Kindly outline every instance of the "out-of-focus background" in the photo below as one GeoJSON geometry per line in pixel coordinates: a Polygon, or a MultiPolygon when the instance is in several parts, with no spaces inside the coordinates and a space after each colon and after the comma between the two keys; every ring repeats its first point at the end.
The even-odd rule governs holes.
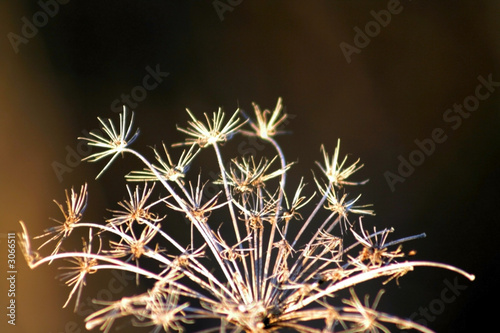
{"type": "MultiPolygon", "coordinates": [[[[450,263],[477,275],[474,283],[445,270],[420,268],[389,285],[378,309],[404,317],[413,317],[438,332],[469,332],[484,326],[491,330],[496,327],[499,271],[500,139],[500,1],[317,1],[313,2],[224,0],[216,1],[93,1],[43,0],[0,2],[0,184],[0,300],[2,332],[84,332],[83,316],[72,312],[73,303],[61,310],[70,289],[57,280],[57,263],[30,272],[18,249],[16,291],[16,327],[7,325],[6,233],[20,231],[19,220],[24,220],[34,236],[53,223],[48,217],[61,218],[53,199],[64,202],[64,190],[88,182],[90,195],[86,218],[100,221],[125,193],[122,175],[137,165],[131,158],[119,159],[98,182],[93,179],[104,163],[90,164],[78,161],[85,154],[75,138],[98,127],[96,116],[117,118],[117,106],[124,102],[133,108],[142,134],[133,146],[143,151],[156,144],[182,141],[184,136],[174,130],[177,123],[183,127],[188,119],[185,107],[200,115],[222,107],[230,113],[238,107],[250,112],[252,101],[271,110],[280,96],[292,118],[287,128],[294,133],[279,138],[289,161],[297,161],[288,181],[296,184],[303,174],[313,186],[311,169],[318,171],[313,162],[321,159],[319,147],[323,143],[332,153],[339,137],[342,141],[341,152],[350,153],[351,162],[359,157],[365,165],[357,179],[370,178],[369,184],[351,191],[363,193],[361,201],[374,204],[377,215],[365,219],[365,226],[395,227],[395,238],[425,232],[428,237],[405,245],[405,249],[417,249],[416,259],[450,263]],[[157,73],[157,82],[143,80],[150,71],[157,73]],[[410,169],[400,166],[402,159],[418,164],[410,169]],[[426,142],[427,154],[419,153],[417,142],[426,142]]],[[[99,283],[89,279],[89,288],[84,300],[99,296],[99,283]]],[[[359,287],[359,293],[376,293],[380,282],[359,287]]],[[[127,326],[120,326],[120,333],[133,331],[127,326]]],[[[122,279],[122,285],[133,286],[133,281],[122,279]]]]}

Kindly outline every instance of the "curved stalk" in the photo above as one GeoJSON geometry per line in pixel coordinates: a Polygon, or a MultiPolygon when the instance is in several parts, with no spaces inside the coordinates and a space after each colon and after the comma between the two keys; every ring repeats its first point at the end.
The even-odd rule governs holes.
{"type": "Polygon", "coordinates": [[[394,264],[370,270],[370,271],[361,273],[337,282],[313,295],[304,298],[302,301],[292,305],[284,311],[286,313],[291,312],[304,307],[309,304],[324,297],[332,294],[340,290],[348,288],[357,284],[383,276],[391,275],[397,273],[407,271],[419,266],[440,268],[452,271],[460,274],[472,281],[476,278],[474,275],[451,265],[427,261],[416,261],[412,262],[409,262],[394,264]]]}

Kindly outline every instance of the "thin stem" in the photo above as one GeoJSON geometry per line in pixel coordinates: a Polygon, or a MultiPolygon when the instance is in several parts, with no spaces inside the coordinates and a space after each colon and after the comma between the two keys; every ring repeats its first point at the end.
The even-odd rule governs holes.
{"type": "Polygon", "coordinates": [[[281,206],[282,201],[284,196],[284,192],[286,180],[286,161],[283,153],[280,147],[276,141],[270,137],[267,137],[267,141],[269,141],[275,148],[279,156],[280,160],[282,173],[281,175],[280,188],[276,205],[275,217],[272,223],[266,255],[266,259],[263,273],[264,275],[262,280],[263,282],[262,292],[264,293],[267,288],[266,284],[272,283],[271,282],[268,275],[269,267],[270,262],[272,254],[272,247],[274,243],[274,239],[277,226],[279,219],[279,214],[281,206]]]}
{"type": "MultiPolygon", "coordinates": [[[[328,217],[318,229],[314,236],[311,239],[308,243],[305,248],[310,248],[310,247],[316,239],[319,234],[324,228],[329,221],[335,216],[336,212],[332,212],[328,217]]],[[[299,269],[300,270],[302,268],[303,262],[301,262],[301,259],[304,258],[305,251],[303,251],[299,256],[290,270],[290,273],[292,277],[292,280],[296,280],[298,278],[297,274],[295,277],[294,274],[295,270],[299,269]]],[[[340,217],[337,217],[337,218],[333,224],[335,225],[339,221],[340,217]]]]}
{"type": "MultiPolygon", "coordinates": [[[[162,280],[162,277],[149,271],[143,269],[134,265],[129,264],[119,260],[105,256],[96,254],[80,252],[67,252],[63,253],[60,253],[43,258],[36,262],[30,264],[30,268],[33,269],[41,265],[41,264],[55,260],[67,258],[76,258],[74,257],[94,259],[104,261],[113,264],[114,269],[117,269],[131,272],[142,275],[146,277],[151,278],[158,280],[162,280]]],[[[98,267],[98,265],[92,267],[98,267]]]]}
{"type": "MultiPolygon", "coordinates": [[[[196,264],[189,267],[197,271],[204,276],[213,283],[220,287],[226,294],[231,296],[235,300],[235,296],[222,284],[195,258],[188,258],[196,264]]],[[[172,238],[157,226],[152,224],[148,221],[144,221],[149,227],[153,228],[164,237],[168,239],[172,238]]],[[[182,268],[182,272],[188,276],[192,281],[200,283],[201,280],[194,275],[189,270],[182,268]]],[[[166,264],[169,265],[173,262],[162,256],[159,256],[167,260],[166,264]]],[[[182,253],[184,250],[179,244],[179,249],[182,253]]],[[[215,293],[214,288],[207,288],[207,290],[211,290],[215,293]]],[[[155,256],[150,255],[150,257],[154,258],[158,260],[155,256]]],[[[154,254],[159,255],[156,251],[154,254]]]]}
{"type": "Polygon", "coordinates": [[[224,167],[219,147],[215,143],[213,146],[215,151],[218,163],[220,170],[226,197],[229,203],[228,205],[233,225],[238,244],[241,240],[241,239],[237,222],[237,219],[235,214],[233,205],[232,201],[232,195],[227,182],[225,167],[224,167]]]}
{"type": "Polygon", "coordinates": [[[314,210],[303,225],[299,232],[296,236],[291,246],[294,248],[297,242],[301,236],[302,234],[308,226],[311,221],[323,205],[331,189],[331,187],[332,183],[329,183],[328,187],[320,201],[316,206],[314,210]]]}
{"type": "Polygon", "coordinates": [[[284,311],[287,313],[292,312],[304,307],[313,302],[325,296],[331,295],[340,290],[348,288],[362,282],[374,279],[378,277],[385,276],[409,270],[413,270],[413,268],[418,266],[443,268],[460,274],[472,281],[476,278],[474,275],[456,267],[446,264],[427,261],[415,261],[413,262],[408,262],[392,264],[361,273],[337,282],[334,284],[319,292],[310,296],[306,297],[300,302],[296,304],[293,304],[284,311]]]}
{"type": "Polygon", "coordinates": [[[209,233],[205,232],[205,231],[201,226],[198,220],[186,206],[184,202],[168,183],[164,180],[154,167],[142,155],[131,149],[125,147],[124,152],[128,152],[131,153],[141,160],[153,173],[162,184],[172,196],[176,201],[178,205],[182,208],[192,223],[194,223],[196,228],[202,235],[212,252],[230,285],[235,291],[238,290],[242,295],[240,288],[238,288],[234,282],[232,275],[228,270],[230,267],[224,264],[219,254],[221,250],[218,244],[216,244],[209,233]]]}
{"type": "MultiPolygon", "coordinates": [[[[222,179],[225,192],[228,203],[229,210],[231,217],[236,238],[240,250],[243,250],[243,246],[241,243],[241,238],[234,209],[232,196],[229,187],[226,176],[226,173],[219,148],[217,144],[213,144],[221,174],[222,179]]],[[[247,287],[251,288],[248,284],[248,269],[245,260],[242,260],[246,279],[247,283],[247,287]]],[[[241,280],[243,280],[241,274],[239,270],[238,265],[234,264],[236,271],[239,275],[241,280]]],[[[247,294],[242,292],[242,295],[247,294]]]]}

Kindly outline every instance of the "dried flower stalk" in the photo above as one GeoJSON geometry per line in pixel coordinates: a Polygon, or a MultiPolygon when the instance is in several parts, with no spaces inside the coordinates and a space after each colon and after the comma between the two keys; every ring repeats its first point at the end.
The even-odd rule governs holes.
{"type": "Polygon", "coordinates": [[[175,146],[187,146],[176,165],[163,143],[166,159],[155,149],[156,165],[129,146],[139,134],[139,129],[132,135],[133,117],[128,121],[126,108],[120,116],[118,131],[111,120],[99,120],[107,137],[91,134],[91,138],[82,138],[90,145],[105,149],[86,158],[93,163],[111,157],[100,173],[98,178],[120,154],[131,154],[144,163],[144,170],[130,172],[125,178],[130,182],[145,182],[133,190],[127,186],[129,200],[119,203],[120,209],[111,210],[112,216],[104,223],[85,222],[83,214],[87,204],[87,184],[83,185],[79,194],[66,192],[67,209],[57,203],[65,218],[36,238],[50,237],[39,248],[52,244],[55,249],[45,258],[33,249],[25,224],[21,222],[23,231],[20,235],[26,260],[31,268],[63,259],[73,265],[60,268],[66,271],[61,276],[72,289],[64,307],[74,298],[76,311],[87,278],[100,270],[114,269],[135,273],[138,281],[145,279],[154,281],[153,287],[144,293],[110,302],[94,301],[104,307],[86,318],[86,328],[109,332],[115,320],[129,317],[134,326],[153,327],[153,332],[191,330],[193,323],[216,318],[220,324],[202,332],[271,332],[286,328],[300,332],[389,332],[387,325],[396,325],[400,328],[432,332],[421,325],[383,313],[376,309],[383,291],[379,293],[370,306],[368,296],[363,304],[352,289],[356,284],[382,277],[388,281],[399,278],[416,267],[424,266],[448,269],[473,280],[475,276],[450,265],[424,261],[409,261],[400,243],[426,236],[422,234],[388,242],[391,229],[369,232],[349,217],[353,215],[374,215],[367,205],[355,206],[361,195],[350,199],[345,187],[367,183],[351,180],[351,176],[363,166],[357,161],[349,165],[346,158],[340,159],[340,140],[331,159],[322,145],[324,163],[316,162],[326,180],[313,176],[320,196],[309,214],[303,212],[317,194],[302,195],[305,185],[302,178],[293,196],[286,195],[286,175],[292,164],[288,162],[274,137],[285,132],[280,128],[288,118],[279,98],[275,110],[262,110],[254,103],[256,122],[249,119],[241,121],[239,109],[224,123],[225,113],[220,109],[204,122],[199,120],[188,110],[190,118],[187,128],[177,127],[189,137],[175,146]],[[274,148],[277,155],[270,159],[240,156],[225,164],[220,145],[238,135],[258,138],[274,148]],[[199,151],[211,147],[219,167],[218,178],[202,182],[203,173],[198,174],[196,182],[187,180],[186,173],[199,151]],[[61,244],[78,228],[88,229],[88,239],[83,239],[83,251],[63,252],[61,244]],[[168,234],[168,229],[185,227],[191,238],[189,244],[182,244],[168,234]],[[205,186],[209,181],[220,186],[220,192],[208,195],[205,186]],[[350,290],[352,298],[338,301],[336,294],[341,290],[350,290]],[[214,212],[225,213],[225,218],[212,219],[214,212]],[[140,266],[144,259],[148,261],[147,269],[140,266]],[[354,240],[345,244],[349,232],[354,240]],[[153,200],[154,191],[159,189],[158,198],[153,200]],[[289,228],[293,224],[298,224],[299,228],[289,228]],[[183,216],[190,224],[182,223],[183,216]]]}

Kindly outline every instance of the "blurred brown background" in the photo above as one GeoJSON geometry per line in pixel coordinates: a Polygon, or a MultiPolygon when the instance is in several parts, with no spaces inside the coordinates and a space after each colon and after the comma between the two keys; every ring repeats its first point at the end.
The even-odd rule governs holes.
{"type": "MultiPolygon", "coordinates": [[[[374,18],[370,12],[387,9],[389,1],[274,1],[227,1],[198,3],[193,1],[72,1],[53,7],[59,2],[11,1],[0,2],[0,169],[0,234],[20,230],[18,220],[24,220],[34,236],[50,225],[49,217],[61,217],[52,200],[64,201],[64,189],[89,182],[90,195],[86,218],[98,220],[125,194],[122,175],[134,167],[132,159],[120,160],[97,182],[93,179],[103,164],[76,163],[71,172],[56,176],[52,163],[66,164],[67,148],[77,149],[76,137],[97,127],[96,116],[117,118],[112,103],[142,84],[148,67],[170,73],[156,88],[147,92],[134,107],[141,132],[135,148],[184,140],[174,126],[186,124],[185,106],[195,113],[210,112],[221,106],[231,112],[239,106],[248,111],[253,100],[263,108],[273,108],[279,96],[283,97],[287,112],[294,116],[288,127],[295,135],[279,137],[289,161],[298,161],[288,181],[295,184],[303,174],[312,183],[313,161],[321,158],[319,147],[323,142],[332,153],[338,137],[342,139],[342,150],[365,164],[357,179],[370,178],[370,182],[361,189],[363,202],[373,203],[378,216],[365,218],[365,226],[395,226],[397,238],[426,231],[427,238],[406,245],[417,250],[418,259],[451,263],[477,275],[473,284],[460,277],[457,283],[467,286],[454,301],[448,304],[426,324],[438,332],[468,332],[483,324],[495,323],[496,309],[486,303],[498,297],[499,253],[498,249],[500,189],[500,91],[498,87],[454,130],[443,118],[445,111],[475,92],[479,75],[500,83],[500,1],[402,1],[388,23],[347,61],[339,45],[344,42],[354,46],[355,26],[363,30],[374,18]],[[392,192],[383,174],[387,171],[397,173],[400,155],[407,158],[417,147],[414,141],[429,138],[435,128],[442,128],[447,137],[403,183],[397,183],[392,192]],[[37,32],[22,27],[28,22],[38,22],[37,32]],[[213,3],[226,3],[226,11],[218,13],[213,3]]],[[[18,250],[17,327],[7,327],[4,312],[1,316],[1,332],[84,332],[83,318],[62,307],[69,290],[54,278],[58,270],[50,265],[29,272],[18,250]]],[[[454,281],[455,274],[435,269],[418,269],[400,280],[400,285],[390,284],[379,309],[405,317],[430,305],[436,307],[446,281],[454,281]]],[[[0,238],[0,276],[4,276],[6,255],[5,238],[0,238]]],[[[0,304],[3,309],[7,300],[5,278],[1,278],[0,304]]],[[[93,297],[99,289],[92,284],[88,295],[93,297]]],[[[359,290],[374,294],[377,289],[366,287],[359,290]]],[[[132,328],[125,326],[119,331],[128,333],[132,328]]]]}

